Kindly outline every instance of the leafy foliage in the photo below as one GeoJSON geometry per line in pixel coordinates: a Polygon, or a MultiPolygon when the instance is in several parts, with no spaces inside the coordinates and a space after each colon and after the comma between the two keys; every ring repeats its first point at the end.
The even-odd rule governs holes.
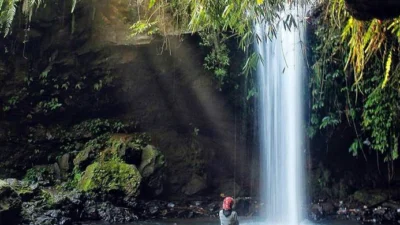
{"type": "MultiPolygon", "coordinates": [[[[312,113],[310,121],[310,136],[314,136],[319,131],[330,135],[342,126],[352,127],[356,138],[349,147],[349,151],[355,156],[359,156],[360,151],[367,160],[364,149],[373,149],[384,156],[384,160],[390,164],[398,158],[399,116],[398,112],[400,107],[399,100],[400,92],[399,80],[400,76],[399,65],[399,19],[381,21],[376,19],[369,21],[359,21],[349,15],[345,10],[344,0],[336,0],[332,1],[323,1],[322,12],[317,21],[317,25],[312,40],[312,75],[310,82],[312,101],[312,113]]],[[[388,165],[388,175],[389,181],[393,176],[393,171],[388,165]]]]}
{"type": "MultiPolygon", "coordinates": [[[[21,11],[25,18],[27,23],[31,21],[34,10],[35,10],[42,5],[44,5],[46,0],[0,0],[0,32],[3,32],[6,37],[11,31],[12,24],[17,13],[17,9],[21,8],[21,11]]],[[[77,0],[72,0],[72,6],[71,13],[73,13],[77,2],[77,0]]]]}
{"type": "MultiPolygon", "coordinates": [[[[228,40],[234,38],[237,42],[238,47],[246,54],[247,59],[245,61],[242,73],[248,75],[255,69],[260,56],[253,52],[251,47],[255,40],[267,39],[276,34],[276,24],[282,23],[288,28],[295,26],[294,19],[292,15],[281,15],[280,13],[285,7],[286,1],[282,0],[270,0],[266,1],[262,0],[253,1],[247,0],[242,1],[232,0],[225,1],[203,0],[188,0],[182,1],[174,0],[170,1],[164,0],[151,0],[148,5],[149,13],[142,19],[135,23],[132,27],[134,36],[143,33],[154,33],[156,26],[160,34],[167,35],[165,28],[165,22],[167,17],[172,16],[176,22],[173,28],[181,33],[190,32],[199,32],[202,39],[202,45],[210,48],[209,53],[205,58],[204,66],[213,73],[218,83],[220,88],[229,77],[229,71],[230,60],[227,45],[228,40]],[[253,25],[254,21],[263,22],[269,26],[269,32],[264,36],[260,36],[253,31],[253,25]]],[[[296,5],[305,3],[306,1],[298,0],[300,1],[291,1],[292,7],[296,5]]]]}

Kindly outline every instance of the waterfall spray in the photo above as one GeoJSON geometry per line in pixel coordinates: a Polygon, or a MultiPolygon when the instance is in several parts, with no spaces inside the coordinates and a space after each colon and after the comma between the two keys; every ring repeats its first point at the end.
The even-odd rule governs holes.
{"type": "Polygon", "coordinates": [[[305,9],[299,6],[286,7],[285,13],[291,13],[297,25],[289,30],[281,21],[277,27],[276,37],[265,38],[268,31],[268,24],[257,23],[255,29],[258,35],[263,38],[257,44],[257,50],[263,60],[258,64],[257,72],[260,95],[260,118],[261,174],[261,195],[266,207],[265,215],[269,224],[295,225],[302,221],[301,206],[304,198],[303,187],[304,178],[303,169],[303,141],[305,133],[303,125],[303,95],[305,67],[303,46],[305,25],[305,9]]]}

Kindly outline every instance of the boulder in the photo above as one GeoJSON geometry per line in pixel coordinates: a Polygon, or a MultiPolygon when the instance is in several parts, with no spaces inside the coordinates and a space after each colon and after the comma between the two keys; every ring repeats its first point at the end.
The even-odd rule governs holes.
{"type": "Polygon", "coordinates": [[[165,175],[164,171],[165,165],[165,159],[161,152],[157,150],[154,146],[147,145],[142,151],[141,163],[139,167],[139,170],[144,180],[143,181],[146,189],[146,193],[155,196],[159,195],[162,193],[165,180],[165,175]]]}
{"type": "Polygon", "coordinates": [[[58,162],[57,161],[60,170],[60,174],[62,178],[66,178],[71,170],[72,170],[72,162],[71,158],[70,153],[65,153],[67,154],[62,155],[58,162]]]}
{"type": "Polygon", "coordinates": [[[71,192],[63,192],[55,188],[49,188],[45,189],[41,189],[39,194],[35,196],[35,198],[28,202],[22,202],[22,211],[21,215],[24,221],[32,225],[44,225],[48,224],[55,225],[65,225],[70,224],[74,221],[80,220],[84,201],[85,200],[83,195],[75,191],[71,192]]]}
{"type": "Polygon", "coordinates": [[[86,144],[86,148],[79,152],[73,161],[74,166],[82,170],[83,170],[89,165],[97,159],[105,160],[109,160],[113,157],[116,156],[120,158],[128,164],[133,164],[138,166],[141,160],[142,150],[146,141],[148,137],[142,133],[136,133],[134,134],[115,134],[111,135],[109,139],[104,141],[105,142],[100,145],[104,148],[99,150],[98,146],[91,144],[86,144]]]}
{"type": "Polygon", "coordinates": [[[353,195],[354,199],[363,204],[369,206],[367,207],[374,206],[375,206],[384,202],[389,199],[389,195],[387,192],[380,190],[358,190],[360,191],[356,191],[353,195]]]}
{"type": "Polygon", "coordinates": [[[101,220],[110,223],[125,223],[134,221],[138,220],[138,218],[134,213],[132,209],[121,207],[114,206],[113,204],[107,203],[106,202],[102,203],[97,203],[93,201],[87,201],[85,205],[84,209],[82,213],[82,219],[87,220],[101,220]]]}
{"type": "Polygon", "coordinates": [[[182,192],[187,195],[193,195],[198,193],[206,189],[207,187],[206,179],[203,177],[196,174],[194,174],[189,182],[182,188],[182,192]]]}
{"type": "Polygon", "coordinates": [[[144,134],[115,134],[110,137],[111,148],[113,153],[114,152],[118,154],[117,155],[127,163],[130,164],[134,164],[138,166],[141,161],[143,144],[143,140],[145,140],[144,134]]]}
{"type": "Polygon", "coordinates": [[[13,190],[15,190],[23,202],[31,200],[34,196],[38,194],[39,190],[38,185],[29,185],[29,183],[25,181],[21,181],[13,178],[8,178],[10,179],[3,180],[8,183],[13,190]]]}
{"type": "Polygon", "coordinates": [[[16,191],[13,189],[11,187],[8,183],[3,180],[0,180],[0,224],[11,224],[19,219],[19,215],[21,210],[21,203],[22,205],[21,199],[18,195],[16,191]]]}
{"type": "Polygon", "coordinates": [[[38,217],[33,222],[34,225],[72,225],[72,219],[64,216],[64,215],[63,211],[59,210],[48,210],[38,217]]]}
{"type": "Polygon", "coordinates": [[[78,189],[85,192],[93,192],[108,193],[112,192],[121,193],[126,196],[135,197],[139,194],[139,188],[142,178],[138,170],[134,165],[130,165],[117,158],[108,161],[100,162],[95,162],[88,166],[85,171],[83,175],[80,179],[78,183],[78,189]]]}
{"type": "Polygon", "coordinates": [[[74,166],[82,170],[83,170],[92,162],[96,159],[98,151],[94,148],[91,146],[87,147],[84,150],[80,151],[74,159],[73,162],[74,166]]]}

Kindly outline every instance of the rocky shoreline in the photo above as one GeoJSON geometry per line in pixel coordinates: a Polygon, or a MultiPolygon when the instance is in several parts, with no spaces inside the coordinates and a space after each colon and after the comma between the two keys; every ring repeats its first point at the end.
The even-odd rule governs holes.
{"type": "MultiPolygon", "coordinates": [[[[0,180],[0,224],[7,222],[8,225],[16,224],[27,225],[65,225],[76,224],[85,221],[101,221],[111,223],[123,223],[141,220],[158,219],[210,217],[215,217],[220,209],[220,201],[212,201],[208,200],[196,201],[172,201],[135,199],[116,193],[101,194],[78,192],[77,190],[66,192],[52,188],[41,187],[37,184],[29,185],[27,182],[14,179],[7,179],[5,180],[0,180]]],[[[249,214],[251,210],[251,199],[238,199],[237,208],[243,213],[249,214]]]]}
{"type": "MultiPolygon", "coordinates": [[[[66,191],[53,186],[45,187],[37,183],[31,184],[27,181],[14,179],[0,180],[0,224],[14,225],[68,225],[99,221],[110,223],[123,223],[148,220],[207,218],[216,218],[222,204],[219,198],[215,199],[198,198],[202,200],[183,200],[173,201],[152,199],[152,200],[130,197],[121,193],[84,192],[77,190],[66,191]]],[[[400,203],[388,198],[387,192],[374,190],[375,191],[358,191],[345,201],[322,200],[305,207],[309,219],[316,222],[331,220],[349,220],[363,223],[400,223],[400,203]]],[[[262,212],[264,204],[253,198],[242,198],[238,197],[235,208],[242,217],[263,216],[258,212],[262,212]]]]}

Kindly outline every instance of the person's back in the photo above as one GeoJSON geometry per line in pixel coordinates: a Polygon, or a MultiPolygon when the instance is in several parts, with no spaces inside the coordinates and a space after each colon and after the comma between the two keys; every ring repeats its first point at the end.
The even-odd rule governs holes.
{"type": "Polygon", "coordinates": [[[238,221],[237,214],[235,211],[229,210],[220,210],[219,214],[219,218],[220,218],[221,225],[239,225],[238,221]]]}
{"type": "Polygon", "coordinates": [[[229,197],[226,197],[223,202],[223,209],[219,211],[219,216],[221,224],[222,225],[239,225],[237,213],[236,212],[232,210],[232,207],[234,202],[233,198],[229,197]]]}

